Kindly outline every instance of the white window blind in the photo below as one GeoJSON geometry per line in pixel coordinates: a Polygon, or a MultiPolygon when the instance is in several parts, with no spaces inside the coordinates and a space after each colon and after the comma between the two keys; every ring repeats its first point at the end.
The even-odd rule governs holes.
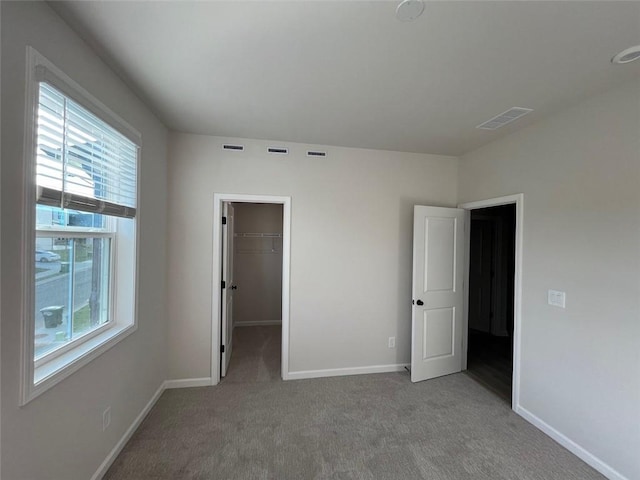
{"type": "Polygon", "coordinates": [[[137,163],[139,146],[115,129],[46,81],[40,81],[39,86],[39,99],[37,119],[37,160],[36,164],[37,204],[129,218],[135,217],[137,204],[137,163]]]}

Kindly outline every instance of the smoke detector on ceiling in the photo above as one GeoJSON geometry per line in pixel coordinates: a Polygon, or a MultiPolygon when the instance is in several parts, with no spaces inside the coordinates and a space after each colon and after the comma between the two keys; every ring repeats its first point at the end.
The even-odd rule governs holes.
{"type": "Polygon", "coordinates": [[[640,59],[640,45],[637,46],[634,46],[624,50],[619,53],[612,58],[611,62],[615,64],[625,64],[640,59]]]}
{"type": "Polygon", "coordinates": [[[401,21],[406,22],[412,21],[419,17],[423,13],[424,9],[424,4],[422,0],[403,0],[398,6],[396,10],[396,18],[401,21]]]}

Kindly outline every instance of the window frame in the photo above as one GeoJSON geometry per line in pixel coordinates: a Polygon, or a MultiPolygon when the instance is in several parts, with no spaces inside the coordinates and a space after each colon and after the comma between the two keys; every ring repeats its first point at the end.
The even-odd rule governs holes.
{"type": "MultiPolygon", "coordinates": [[[[115,266],[114,258],[116,254],[117,244],[117,232],[114,228],[109,231],[97,231],[91,232],[68,230],[53,229],[49,230],[39,230],[35,228],[35,238],[49,238],[51,237],[73,239],[82,238],[98,238],[110,240],[109,269],[110,274],[109,279],[109,309],[110,315],[106,322],[70,341],[68,343],[48,352],[37,358],[34,353],[34,367],[35,369],[77,347],[80,342],[84,342],[114,326],[114,322],[112,316],[115,311],[115,303],[116,279],[117,275],[110,275],[114,272],[115,266]],[[43,236],[37,232],[47,233],[43,236]]],[[[32,314],[37,315],[34,310],[32,314]]]]}
{"type": "Polygon", "coordinates": [[[142,148],[142,135],[123,120],[33,48],[27,47],[26,57],[25,120],[23,171],[24,185],[22,203],[22,256],[21,368],[21,382],[19,406],[25,405],[136,331],[138,323],[138,276],[139,240],[138,229],[140,214],[140,168],[142,148]],[[35,254],[37,233],[35,224],[37,203],[36,166],[37,136],[39,93],[42,71],[46,74],[46,81],[61,92],[137,145],[137,165],[136,186],[137,208],[135,217],[127,220],[132,223],[121,232],[119,219],[115,219],[116,224],[113,232],[83,232],[57,229],[41,230],[46,236],[55,235],[61,237],[111,237],[110,280],[110,314],[107,322],[66,345],[35,360],[35,254]],[[132,293],[119,295],[118,282],[132,288],[132,293]],[[133,259],[125,268],[118,257],[133,259]]]}

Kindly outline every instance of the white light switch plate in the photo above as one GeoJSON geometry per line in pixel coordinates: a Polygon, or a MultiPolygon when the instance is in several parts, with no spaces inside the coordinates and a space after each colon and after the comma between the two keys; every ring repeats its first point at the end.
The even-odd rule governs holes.
{"type": "Polygon", "coordinates": [[[561,291],[552,290],[548,290],[548,304],[554,306],[562,308],[566,308],[566,293],[561,291]]]}

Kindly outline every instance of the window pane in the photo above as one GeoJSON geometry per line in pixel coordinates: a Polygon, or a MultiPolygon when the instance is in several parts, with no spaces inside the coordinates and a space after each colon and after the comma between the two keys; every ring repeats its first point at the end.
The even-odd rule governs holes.
{"type": "Polygon", "coordinates": [[[59,229],[63,227],[84,227],[88,229],[96,229],[107,230],[107,216],[101,214],[84,212],[41,205],[37,205],[36,214],[36,230],[59,229]]]}
{"type": "Polygon", "coordinates": [[[109,317],[109,303],[111,238],[70,238],[38,237],[36,243],[35,272],[35,355],[36,359],[63,346],[106,323],[109,317]]]}

